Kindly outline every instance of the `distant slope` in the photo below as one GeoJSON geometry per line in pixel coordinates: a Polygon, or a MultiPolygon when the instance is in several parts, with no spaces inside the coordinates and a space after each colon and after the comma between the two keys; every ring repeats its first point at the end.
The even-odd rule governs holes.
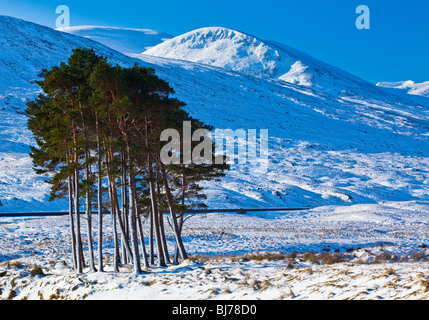
{"type": "Polygon", "coordinates": [[[401,90],[405,91],[407,94],[424,96],[429,97],[429,81],[428,81],[421,83],[415,83],[414,81],[408,80],[410,81],[392,82],[380,82],[376,85],[385,88],[401,90]]]}
{"type": "MultiPolygon", "coordinates": [[[[65,33],[14,18],[0,16],[0,149],[0,211],[47,210],[67,208],[67,201],[48,203],[49,186],[31,168],[28,145],[34,145],[34,140],[26,127],[25,102],[35,97],[40,90],[34,82],[42,69],[66,60],[74,47],[94,48],[99,54],[107,56],[111,62],[130,67],[134,62],[155,68],[157,74],[173,86],[176,97],[185,102],[191,115],[219,129],[269,129],[269,171],[264,175],[255,175],[248,172],[252,165],[234,166],[221,183],[207,183],[208,205],[214,207],[308,206],[370,204],[398,201],[407,202],[401,208],[429,204],[429,116],[428,109],[379,89],[342,97],[277,79],[247,75],[215,66],[142,54],[127,56],[88,39],[65,33]]],[[[344,79],[336,85],[346,91],[354,90],[357,83],[344,79]]]]}
{"type": "Polygon", "coordinates": [[[101,44],[88,39],[61,32],[57,32],[50,28],[27,22],[23,20],[5,16],[0,16],[0,89],[8,89],[11,87],[26,87],[29,83],[33,83],[43,69],[58,64],[72,54],[72,50],[78,47],[93,48],[101,54],[107,57],[114,63],[122,64],[129,59],[123,55],[101,44]]]}
{"type": "Polygon", "coordinates": [[[72,54],[72,50],[79,47],[94,48],[98,53],[107,57],[110,62],[128,66],[132,64],[132,59],[101,44],[88,39],[57,31],[50,28],[7,16],[0,16],[0,177],[0,212],[6,210],[28,210],[33,211],[50,209],[57,210],[65,207],[63,202],[48,203],[49,187],[44,181],[42,177],[36,175],[32,168],[32,164],[29,154],[29,146],[36,143],[27,128],[27,119],[24,113],[26,107],[25,103],[36,96],[40,92],[40,88],[35,84],[35,80],[40,79],[43,68],[49,68],[66,60],[72,54]]]}
{"type": "Polygon", "coordinates": [[[338,204],[343,205],[359,203],[379,203],[385,201],[429,201],[429,165],[429,114],[427,109],[419,106],[403,104],[398,97],[396,103],[387,102],[385,93],[364,100],[358,97],[343,99],[277,80],[271,80],[250,76],[239,75],[234,72],[224,72],[220,69],[178,60],[155,57],[143,54],[139,57],[147,63],[157,65],[157,73],[171,83],[175,89],[176,95],[188,104],[187,108],[192,115],[218,128],[269,129],[270,139],[269,143],[270,155],[269,172],[261,176],[249,174],[249,168],[236,165],[222,182],[210,184],[209,193],[209,203],[216,207],[229,206],[239,207],[276,206],[314,206],[338,204]]]}
{"type": "Polygon", "coordinates": [[[99,42],[113,49],[122,53],[139,53],[159,44],[168,39],[174,38],[172,35],[159,31],[148,29],[141,29],[123,28],[100,26],[75,26],[73,27],[57,29],[60,31],[80,36],[99,42]]]}
{"type": "Polygon", "coordinates": [[[410,99],[429,108],[429,81],[421,83],[417,83],[413,81],[409,80],[410,81],[390,82],[381,82],[377,83],[377,86],[383,89],[388,92],[405,98],[410,99]]]}

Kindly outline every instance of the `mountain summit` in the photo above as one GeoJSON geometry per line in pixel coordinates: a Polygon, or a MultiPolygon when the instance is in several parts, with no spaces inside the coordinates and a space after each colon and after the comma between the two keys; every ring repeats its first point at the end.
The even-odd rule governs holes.
{"type": "Polygon", "coordinates": [[[207,205],[212,208],[237,207],[287,207],[346,205],[378,206],[390,201],[401,201],[409,207],[427,213],[426,207],[420,209],[420,204],[429,202],[429,181],[427,177],[429,116],[427,107],[373,85],[289,47],[261,40],[243,33],[223,28],[206,28],[164,42],[143,54],[125,55],[85,37],[81,37],[10,17],[0,16],[0,188],[0,211],[37,211],[62,210],[68,206],[68,202],[48,202],[50,185],[32,169],[33,165],[29,153],[36,142],[27,128],[26,102],[35,98],[40,91],[35,81],[42,77],[42,70],[67,61],[74,47],[93,48],[98,54],[106,57],[110,63],[130,67],[136,64],[154,68],[158,76],[168,82],[175,91],[174,97],[186,103],[186,109],[191,116],[220,129],[269,129],[269,171],[264,175],[253,175],[251,169],[258,164],[234,165],[220,184],[211,182],[205,185],[208,197],[207,205]],[[200,64],[182,59],[197,59],[200,64]]]}
{"type": "Polygon", "coordinates": [[[229,29],[220,27],[208,27],[189,32],[169,40],[159,45],[144,52],[144,54],[184,60],[206,64],[223,68],[247,74],[271,77],[277,77],[282,75],[290,66],[291,61],[283,61],[278,50],[266,44],[260,40],[244,33],[229,29]]]}
{"type": "Polygon", "coordinates": [[[167,58],[177,59],[206,64],[250,75],[283,80],[290,83],[308,87],[338,95],[352,95],[356,92],[377,91],[375,86],[359,78],[286,45],[267,40],[263,40],[251,35],[231,29],[220,27],[208,27],[195,30],[165,41],[143,52],[143,54],[167,58]]]}

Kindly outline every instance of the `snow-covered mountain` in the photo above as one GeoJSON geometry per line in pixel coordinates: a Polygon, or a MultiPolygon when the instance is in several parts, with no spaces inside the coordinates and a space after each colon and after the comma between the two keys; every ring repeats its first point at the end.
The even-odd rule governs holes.
{"type": "Polygon", "coordinates": [[[168,81],[175,90],[175,96],[186,103],[190,114],[219,129],[269,129],[269,171],[261,176],[249,175],[249,166],[234,166],[221,183],[208,183],[208,205],[213,207],[308,206],[343,205],[362,204],[363,209],[380,204],[413,210],[427,210],[429,199],[429,113],[427,108],[405,98],[398,97],[355,77],[302,54],[297,60],[308,66],[312,76],[313,86],[301,85],[280,79],[284,70],[272,76],[248,73],[223,66],[207,65],[204,61],[193,62],[145,54],[124,55],[93,40],[58,31],[14,18],[0,16],[0,197],[0,211],[45,210],[67,207],[66,202],[47,203],[49,188],[31,169],[31,160],[28,155],[29,146],[35,142],[26,128],[25,103],[40,91],[34,81],[40,74],[40,70],[66,60],[74,47],[93,47],[98,53],[108,57],[111,62],[130,66],[137,62],[142,65],[153,67],[158,75],[168,81]],[[325,85],[319,89],[314,83],[325,85]]]}
{"type": "Polygon", "coordinates": [[[429,97],[429,81],[428,81],[421,83],[417,83],[413,81],[409,80],[408,81],[392,82],[380,82],[376,85],[385,88],[392,89],[401,90],[407,93],[408,94],[413,95],[424,96],[429,97]]]}
{"type": "Polygon", "coordinates": [[[35,83],[41,74],[43,68],[49,68],[66,60],[72,53],[72,49],[79,47],[94,48],[98,53],[108,57],[111,62],[123,65],[130,65],[130,58],[123,55],[94,41],[58,31],[32,23],[6,16],[0,16],[0,175],[0,210],[30,210],[57,209],[61,208],[62,204],[47,203],[48,186],[41,177],[35,175],[29,155],[29,146],[35,144],[33,137],[27,129],[27,119],[24,113],[27,101],[34,98],[41,90],[35,83]]]}
{"type": "Polygon", "coordinates": [[[375,86],[361,79],[288,46],[268,40],[263,40],[251,35],[234,30],[218,27],[209,27],[192,31],[168,40],[143,52],[144,54],[166,58],[179,59],[211,65],[239,72],[244,74],[278,79],[303,86],[309,87],[342,96],[353,95],[360,92],[377,92],[375,86]]]}
{"type": "Polygon", "coordinates": [[[211,27],[195,30],[176,37],[144,52],[145,54],[202,63],[240,72],[247,74],[274,77],[278,77],[286,73],[286,69],[290,68],[291,61],[284,61],[276,49],[249,35],[236,31],[224,28],[211,27]]]}
{"type": "Polygon", "coordinates": [[[429,81],[421,83],[417,83],[411,80],[406,81],[394,82],[381,82],[377,83],[377,86],[390,93],[401,97],[407,99],[411,100],[418,104],[425,106],[429,108],[429,81]]]}
{"type": "Polygon", "coordinates": [[[173,36],[167,33],[149,29],[142,29],[124,28],[100,26],[74,26],[72,27],[57,29],[60,31],[84,37],[101,43],[117,51],[124,53],[139,53],[159,44],[168,39],[174,38],[173,36]]]}
{"type": "Polygon", "coordinates": [[[18,19],[6,16],[0,16],[0,44],[1,48],[0,55],[0,89],[13,92],[15,87],[28,87],[40,74],[43,68],[49,67],[58,64],[72,54],[72,49],[81,46],[87,48],[95,48],[99,53],[108,57],[112,62],[122,64],[129,59],[115,51],[97,42],[70,34],[61,32],[54,32],[52,29],[18,19]]]}

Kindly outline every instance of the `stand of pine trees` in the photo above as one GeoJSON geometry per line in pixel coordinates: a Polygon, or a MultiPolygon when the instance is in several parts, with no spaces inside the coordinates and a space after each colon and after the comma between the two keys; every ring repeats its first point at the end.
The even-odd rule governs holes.
{"type": "Polygon", "coordinates": [[[169,84],[156,76],[153,69],[135,65],[131,68],[110,65],[106,58],[96,55],[93,50],[75,49],[68,62],[44,71],[44,79],[38,83],[44,92],[27,105],[28,127],[34,134],[38,147],[30,150],[36,173],[48,175],[51,186],[51,199],[68,197],[73,266],[80,274],[86,266],[92,271],[103,271],[106,262],[103,253],[103,232],[106,221],[104,213],[109,212],[113,235],[113,271],[119,271],[120,264],[132,264],[136,273],[151,265],[164,266],[170,263],[177,263],[188,256],[181,236],[185,211],[191,207],[203,205],[198,201],[206,198],[198,181],[218,179],[224,175],[227,165],[201,164],[165,165],[160,158],[160,151],[163,146],[160,137],[162,130],[169,128],[182,132],[184,121],[190,121],[199,128],[213,129],[192,117],[183,110],[184,103],[170,97],[173,91],[169,84]],[[167,248],[166,226],[171,227],[175,242],[174,248],[167,248]],[[81,225],[86,220],[88,237],[86,243],[82,238],[81,225]],[[92,226],[94,210],[97,214],[98,235],[94,234],[92,226]],[[145,219],[149,224],[149,234],[144,234],[143,225],[145,219]],[[84,255],[84,242],[88,248],[84,255]]]}

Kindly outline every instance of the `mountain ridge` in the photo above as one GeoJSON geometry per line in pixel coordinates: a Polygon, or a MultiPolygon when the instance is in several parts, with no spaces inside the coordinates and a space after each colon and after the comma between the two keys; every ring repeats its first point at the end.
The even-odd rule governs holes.
{"type": "Polygon", "coordinates": [[[429,81],[418,83],[412,80],[406,80],[408,81],[390,82],[381,82],[377,83],[377,86],[390,89],[402,90],[408,94],[411,95],[416,95],[425,97],[429,97],[429,81]]]}
{"type": "Polygon", "coordinates": [[[429,181],[426,176],[429,165],[429,116],[427,109],[378,88],[374,91],[339,96],[277,79],[247,75],[208,65],[142,54],[127,56],[89,39],[61,32],[18,19],[0,17],[0,77],[3,81],[0,87],[0,195],[1,210],[31,211],[67,209],[67,202],[48,203],[49,188],[44,178],[33,173],[31,159],[28,155],[30,145],[34,145],[34,140],[26,128],[25,103],[41,92],[34,80],[39,78],[41,67],[47,68],[66,60],[74,47],[94,48],[97,53],[108,57],[110,62],[130,67],[135,63],[155,69],[156,74],[170,83],[175,92],[174,96],[186,103],[186,109],[192,116],[220,129],[269,129],[269,170],[266,175],[256,176],[249,174],[252,163],[242,166],[234,165],[220,184],[207,184],[208,205],[212,207],[323,206],[402,201],[421,204],[429,202],[429,181]]]}
{"type": "Polygon", "coordinates": [[[159,44],[168,39],[173,38],[173,36],[167,33],[151,29],[124,28],[105,26],[93,26],[88,25],[84,26],[76,26],[65,28],[55,29],[59,31],[72,34],[90,39],[101,43],[117,51],[125,54],[132,53],[139,53],[142,51],[159,44]]]}
{"type": "Polygon", "coordinates": [[[340,96],[354,94],[353,90],[360,92],[369,90],[375,92],[379,89],[374,85],[349,73],[315,58],[292,47],[274,41],[261,39],[247,33],[223,27],[207,27],[194,30],[165,41],[143,52],[148,55],[178,59],[206,64],[219,67],[249,75],[259,76],[283,80],[291,83],[309,87],[340,96]],[[349,92],[345,92],[344,85],[353,86],[349,92]]]}

